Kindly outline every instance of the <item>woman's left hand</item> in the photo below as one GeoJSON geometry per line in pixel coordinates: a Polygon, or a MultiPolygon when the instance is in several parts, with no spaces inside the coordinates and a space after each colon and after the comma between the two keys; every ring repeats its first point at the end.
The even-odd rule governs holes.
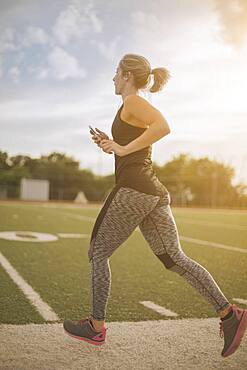
{"type": "Polygon", "coordinates": [[[117,155],[121,157],[127,154],[124,146],[122,146],[118,144],[112,140],[108,140],[104,139],[100,141],[100,147],[101,147],[107,152],[112,152],[112,151],[117,155]]]}

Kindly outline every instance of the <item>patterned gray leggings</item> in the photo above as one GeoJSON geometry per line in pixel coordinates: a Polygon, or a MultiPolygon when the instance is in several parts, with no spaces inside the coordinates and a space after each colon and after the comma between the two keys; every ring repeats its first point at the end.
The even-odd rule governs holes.
{"type": "Polygon", "coordinates": [[[222,292],[213,278],[207,270],[197,262],[186,256],[181,247],[177,229],[170,207],[170,197],[169,193],[163,196],[159,196],[147,194],[128,187],[120,187],[116,185],[107,197],[94,225],[91,237],[88,253],[89,263],[91,260],[91,316],[97,320],[105,320],[106,316],[106,308],[111,286],[111,272],[109,262],[109,258],[116,249],[128,238],[138,225],[144,237],[154,253],[164,265],[169,270],[177,273],[185,279],[207,300],[211,303],[217,312],[227,307],[229,302],[222,292]]]}

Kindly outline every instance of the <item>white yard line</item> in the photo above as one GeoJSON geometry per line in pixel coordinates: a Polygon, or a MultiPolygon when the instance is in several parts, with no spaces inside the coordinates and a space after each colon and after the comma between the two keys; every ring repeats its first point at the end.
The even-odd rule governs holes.
{"type": "Polygon", "coordinates": [[[233,300],[239,303],[247,305],[247,300],[245,299],[237,298],[233,298],[233,300]]]}
{"type": "MultiPolygon", "coordinates": [[[[247,226],[241,225],[233,225],[225,223],[213,222],[209,222],[194,220],[190,220],[182,218],[176,217],[176,221],[183,223],[194,224],[196,224],[204,226],[221,227],[228,228],[236,230],[240,230],[247,231],[247,226]]],[[[92,221],[92,222],[96,220],[94,217],[92,217],[81,215],[76,215],[72,213],[63,213],[63,215],[64,215],[71,218],[76,219],[87,221],[92,221]]]]}
{"type": "Polygon", "coordinates": [[[28,201],[15,201],[17,202],[11,201],[3,201],[3,203],[0,199],[0,206],[7,207],[16,207],[20,208],[29,207],[38,207],[60,209],[76,209],[85,210],[98,209],[102,206],[99,204],[94,203],[85,205],[81,204],[72,204],[74,203],[66,204],[61,203],[59,204],[55,204],[51,202],[49,203],[38,202],[32,201],[34,202],[28,201]]]}
{"type": "MultiPolygon", "coordinates": [[[[182,240],[187,241],[192,243],[202,245],[200,246],[205,246],[217,248],[243,253],[247,253],[247,249],[231,246],[220,243],[217,243],[203,240],[187,237],[180,235],[180,240],[182,240]]],[[[62,214],[72,218],[92,222],[96,221],[94,217],[90,217],[78,215],[71,214],[67,213],[64,213],[62,214]]],[[[141,232],[138,226],[137,227],[135,230],[136,231],[141,232]]]]}
{"type": "Polygon", "coordinates": [[[140,303],[146,307],[147,307],[157,312],[162,315],[167,316],[177,317],[179,315],[174,312],[170,310],[165,308],[165,307],[158,305],[150,301],[141,301],[138,303],[140,303]]]}
{"type": "Polygon", "coordinates": [[[184,213],[188,212],[189,214],[190,212],[197,213],[206,213],[216,214],[231,215],[235,215],[246,216],[247,214],[247,210],[245,209],[234,210],[232,209],[221,209],[203,208],[195,208],[189,207],[185,208],[181,207],[174,207],[176,206],[172,207],[177,213],[184,213]]]}
{"type": "MultiPolygon", "coordinates": [[[[180,235],[180,239],[186,241],[203,246],[205,246],[217,248],[234,251],[243,253],[247,253],[247,249],[231,246],[220,243],[217,243],[203,240],[187,237],[180,235]]],[[[91,217],[76,215],[67,213],[64,213],[62,214],[72,218],[82,220],[95,222],[95,218],[91,217]]],[[[138,226],[137,227],[135,230],[136,231],[141,232],[138,226]]]]}
{"type": "MultiPolygon", "coordinates": [[[[243,253],[247,253],[247,249],[237,248],[239,247],[228,246],[223,244],[206,241],[192,238],[188,237],[180,236],[180,240],[182,240],[193,243],[194,244],[198,244],[202,246],[205,246],[217,248],[228,250],[235,251],[243,253]]],[[[91,234],[69,234],[57,233],[58,236],[64,238],[89,238],[91,234]]],[[[139,227],[134,230],[140,232],[140,231],[139,227]]]]}
{"type": "MultiPolygon", "coordinates": [[[[188,241],[189,242],[203,246],[205,246],[217,248],[234,251],[236,252],[247,253],[247,249],[231,246],[219,243],[212,242],[193,238],[187,237],[180,235],[180,240],[188,241]]],[[[91,217],[80,215],[76,215],[72,213],[62,213],[61,215],[69,217],[75,219],[84,221],[95,222],[96,218],[95,217],[91,217]]],[[[141,232],[138,226],[135,230],[136,231],[141,232]]],[[[83,235],[87,235],[85,234],[80,234],[83,235]]],[[[80,236],[83,237],[85,236],[80,236]]]]}
{"type": "Polygon", "coordinates": [[[73,219],[83,220],[84,221],[88,221],[92,222],[96,220],[96,218],[94,217],[85,216],[81,215],[76,215],[72,213],[61,213],[61,215],[69,217],[73,219]]]}
{"type": "MultiPolygon", "coordinates": [[[[233,225],[225,223],[211,222],[207,222],[195,220],[189,220],[182,218],[176,217],[176,220],[179,222],[193,224],[198,224],[207,226],[226,227],[231,229],[242,230],[246,230],[247,232],[247,226],[241,225],[233,225]]],[[[62,213],[62,215],[75,219],[86,221],[94,222],[96,219],[95,217],[91,217],[82,215],[78,215],[71,213],[69,213],[65,212],[67,213],[62,213]]]]}
{"type": "MultiPolygon", "coordinates": [[[[205,246],[217,248],[234,251],[243,253],[247,253],[247,249],[240,248],[236,247],[213,242],[209,241],[201,240],[188,237],[186,237],[181,235],[179,236],[180,240],[182,240],[187,241],[192,243],[202,245],[200,246],[205,246]]],[[[138,226],[135,230],[136,231],[141,232],[138,226]]]]}
{"type": "Polygon", "coordinates": [[[220,227],[224,228],[228,228],[236,230],[243,230],[247,231],[247,226],[241,225],[234,225],[226,223],[212,222],[195,220],[191,219],[187,219],[178,217],[176,217],[176,221],[178,222],[190,224],[196,224],[204,226],[220,227]]]}
{"type": "Polygon", "coordinates": [[[32,287],[25,281],[4,256],[0,253],[0,262],[2,266],[9,275],[11,278],[18,286],[23,292],[26,297],[28,298],[32,305],[34,305],[42,317],[47,321],[55,321],[59,320],[59,317],[52,310],[41,298],[38,293],[34,291],[32,287]]]}
{"type": "Polygon", "coordinates": [[[185,241],[201,245],[202,246],[206,246],[223,249],[227,250],[240,252],[243,253],[247,253],[247,249],[240,248],[231,246],[213,242],[209,241],[201,240],[188,237],[182,236],[180,236],[180,239],[185,241]]]}
{"type": "Polygon", "coordinates": [[[57,237],[58,236],[62,238],[87,238],[91,235],[89,234],[83,234],[67,233],[57,233],[57,237]]]}

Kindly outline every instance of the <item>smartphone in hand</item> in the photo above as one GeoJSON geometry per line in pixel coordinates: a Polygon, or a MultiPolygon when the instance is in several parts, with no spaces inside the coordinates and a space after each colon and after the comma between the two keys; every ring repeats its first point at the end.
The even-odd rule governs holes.
{"type": "Polygon", "coordinates": [[[93,133],[95,135],[99,136],[98,132],[97,134],[96,131],[92,128],[93,127],[89,125],[91,135],[93,133]]]}
{"type": "MultiPolygon", "coordinates": [[[[96,133],[96,131],[89,125],[88,125],[90,129],[90,133],[97,136],[99,138],[100,138],[100,134],[96,133]]],[[[115,152],[109,152],[109,154],[113,154],[115,152]]]]}

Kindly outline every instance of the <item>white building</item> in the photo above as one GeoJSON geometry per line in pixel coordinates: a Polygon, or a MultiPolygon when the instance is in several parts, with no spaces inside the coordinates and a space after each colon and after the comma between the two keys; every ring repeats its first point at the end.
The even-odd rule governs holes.
{"type": "Polygon", "coordinates": [[[34,200],[45,201],[49,200],[49,181],[47,180],[35,179],[27,179],[23,178],[21,179],[20,190],[20,199],[23,200],[34,200]]]}

